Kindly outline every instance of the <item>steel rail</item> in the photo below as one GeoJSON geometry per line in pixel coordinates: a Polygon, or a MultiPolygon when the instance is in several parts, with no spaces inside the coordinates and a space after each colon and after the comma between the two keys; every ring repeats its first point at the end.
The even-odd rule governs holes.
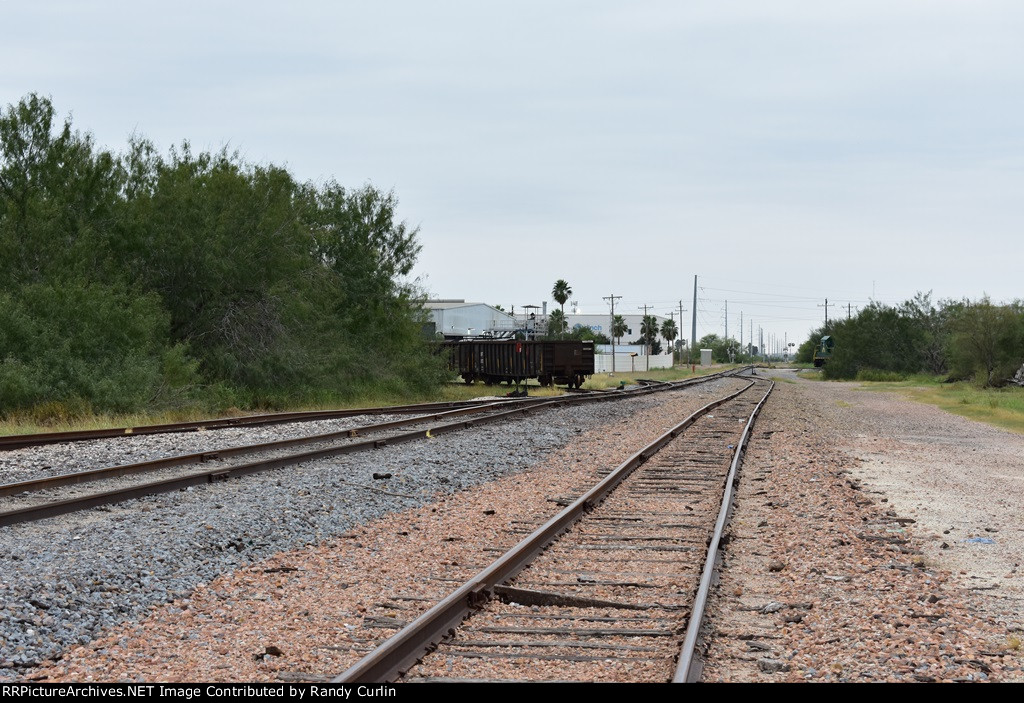
{"type": "Polygon", "coordinates": [[[176,423],[102,429],[0,436],[0,451],[39,445],[138,435],[171,433],[250,426],[256,426],[338,418],[360,415],[389,414],[401,414],[460,408],[486,403],[511,403],[536,402],[536,398],[505,398],[497,400],[480,401],[476,400],[440,402],[367,408],[274,413],[176,423]]]}
{"type": "Polygon", "coordinates": [[[745,388],[718,399],[704,406],[626,460],[592,488],[455,591],[432,607],[361,660],[334,679],[332,683],[364,683],[393,681],[431,651],[473,610],[492,598],[496,588],[515,575],[526,566],[557,537],[595,507],[630,474],[702,416],[753,387],[756,383],[752,381],[745,388]]]}
{"type": "MultiPolygon", "coordinates": [[[[134,487],[103,492],[60,501],[53,501],[8,511],[0,512],[0,527],[39,520],[107,504],[113,504],[149,495],[170,492],[193,486],[225,481],[231,478],[272,470],[308,461],[381,448],[389,445],[405,443],[491,422],[516,414],[526,414],[546,404],[538,404],[514,409],[475,419],[452,424],[436,426],[383,439],[352,443],[264,460],[188,474],[180,477],[149,482],[134,487]]],[[[548,401],[554,404],[560,401],[548,401]]]]}
{"type": "Polygon", "coordinates": [[[178,466],[216,460],[230,457],[334,440],[343,437],[354,437],[425,422],[441,418],[483,412],[496,407],[500,403],[486,403],[465,408],[406,419],[368,425],[330,432],[250,445],[242,445],[167,457],[129,464],[105,467],[0,485],[0,497],[113,478],[128,475],[135,475],[178,466]]]}
{"type": "MultiPolygon", "coordinates": [[[[466,400],[352,409],[286,412],[251,415],[233,418],[219,418],[196,421],[113,428],[13,435],[0,435],[0,451],[49,444],[138,435],[187,432],[223,428],[279,424],[354,416],[392,413],[399,414],[468,407],[482,403],[477,400],[466,400]]],[[[513,404],[537,402],[537,398],[502,398],[498,400],[482,401],[489,403],[496,402],[513,404]]],[[[717,374],[685,380],[681,383],[701,382],[730,372],[721,372],[717,374]]]]}
{"type": "Polygon", "coordinates": [[[710,540],[701,580],[695,598],[673,680],[673,683],[691,683],[700,681],[703,668],[703,661],[698,655],[696,650],[707,600],[717,568],[718,550],[725,527],[732,513],[734,488],[738,480],[738,474],[753,425],[760,411],[774,387],[775,383],[771,380],[768,390],[752,412],[739,441],[726,481],[722,503],[714,531],[710,540]]]}
{"type": "Polygon", "coordinates": [[[702,382],[735,374],[743,369],[729,371],[654,387],[645,387],[605,395],[563,396],[550,400],[544,400],[471,420],[438,426],[377,440],[347,444],[265,460],[193,473],[185,476],[155,481],[128,488],[113,490],[65,500],[49,502],[7,511],[0,513],[0,527],[39,520],[103,505],[117,503],[149,495],[180,490],[187,487],[224,481],[230,478],[276,469],[308,461],[385,447],[390,444],[401,444],[494,422],[519,414],[525,415],[543,409],[569,404],[580,404],[590,402],[602,402],[625,397],[632,397],[694,385],[694,381],[702,382]]]}

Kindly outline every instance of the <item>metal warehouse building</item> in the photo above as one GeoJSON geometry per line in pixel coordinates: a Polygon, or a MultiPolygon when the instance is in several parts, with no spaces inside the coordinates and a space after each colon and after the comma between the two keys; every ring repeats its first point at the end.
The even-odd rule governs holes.
{"type": "Polygon", "coordinates": [[[488,333],[509,332],[516,329],[516,321],[512,316],[488,304],[471,302],[459,299],[447,299],[443,300],[430,300],[423,307],[432,314],[436,332],[447,338],[459,338],[484,335],[488,333]]]}

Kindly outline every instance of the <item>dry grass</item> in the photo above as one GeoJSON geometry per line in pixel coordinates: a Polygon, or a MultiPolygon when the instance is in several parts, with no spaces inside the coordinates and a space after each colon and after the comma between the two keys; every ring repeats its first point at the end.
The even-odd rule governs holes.
{"type": "Polygon", "coordinates": [[[860,383],[864,390],[895,392],[913,401],[934,405],[948,412],[1024,435],[1024,388],[1013,386],[1002,388],[978,388],[967,383],[942,383],[936,378],[917,376],[901,382],[860,383]]]}
{"type": "MultiPolygon", "coordinates": [[[[0,435],[13,435],[137,426],[205,420],[214,416],[197,409],[184,411],[165,412],[150,414],[112,414],[73,416],[41,422],[30,416],[16,416],[0,419],[0,435]]],[[[482,383],[466,384],[459,382],[443,385],[435,395],[418,398],[378,396],[351,400],[343,403],[312,405],[288,408],[293,411],[342,409],[366,407],[377,407],[418,402],[437,402],[469,400],[481,397],[504,396],[517,388],[506,384],[487,385],[482,383]]],[[[709,367],[698,367],[693,371],[688,367],[610,374],[595,374],[582,387],[589,389],[605,389],[618,387],[622,381],[627,385],[634,385],[637,379],[678,380],[717,372],[733,367],[720,365],[709,367]]],[[[526,385],[529,396],[554,397],[567,393],[564,386],[540,387],[535,379],[526,385]]],[[[219,417],[234,417],[260,413],[231,409],[219,417]]]]}
{"type": "Polygon", "coordinates": [[[679,380],[716,373],[737,367],[733,365],[713,365],[709,367],[697,366],[694,371],[688,366],[678,366],[671,369],[653,369],[649,371],[640,370],[634,371],[618,371],[614,374],[610,373],[602,373],[593,375],[582,387],[586,389],[600,390],[617,387],[623,382],[627,385],[634,385],[638,379],[643,379],[659,381],[670,381],[679,380]]]}

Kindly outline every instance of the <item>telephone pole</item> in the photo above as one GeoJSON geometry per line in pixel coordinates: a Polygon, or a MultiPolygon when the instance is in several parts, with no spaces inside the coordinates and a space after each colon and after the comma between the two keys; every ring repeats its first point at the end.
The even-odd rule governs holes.
{"type": "Polygon", "coordinates": [[[602,299],[611,301],[611,324],[609,330],[611,334],[612,352],[612,374],[615,373],[615,337],[614,335],[615,315],[614,311],[615,307],[615,302],[617,299],[621,299],[622,296],[617,296],[613,294],[602,299]]]}
{"type": "MultiPolygon", "coordinates": [[[[649,371],[650,341],[650,329],[644,334],[644,342],[646,365],[646,370],[649,371]]],[[[645,303],[642,307],[644,314],[642,321],[642,327],[648,323],[647,316],[648,305],[645,303]]],[[[637,309],[641,309],[639,305],[637,309]]]]}
{"type": "Polygon", "coordinates": [[[692,365],[692,352],[697,342],[696,339],[696,324],[697,302],[697,274],[694,277],[693,303],[692,316],[691,339],[690,350],[690,359],[692,365]]]}
{"type": "MultiPolygon", "coordinates": [[[[674,351],[672,345],[676,344],[676,340],[673,340],[670,344],[668,352],[672,355],[671,360],[671,366],[674,367],[675,360],[674,351]]],[[[676,313],[673,309],[668,314],[673,323],[676,313]]],[[[677,327],[677,339],[679,339],[678,335],[679,332],[677,327]]]]}
{"type": "Polygon", "coordinates": [[[828,321],[828,308],[836,304],[829,304],[827,297],[825,299],[824,305],[818,305],[818,307],[823,307],[825,312],[825,326],[827,329],[828,321]]]}
{"type": "MultiPolygon", "coordinates": [[[[681,299],[679,301],[679,315],[680,319],[679,324],[679,331],[680,339],[682,334],[683,314],[683,305],[681,299]]],[[[682,350],[680,347],[680,353],[679,357],[682,365],[682,350]]],[[[692,338],[691,343],[692,345],[692,338]]]]}

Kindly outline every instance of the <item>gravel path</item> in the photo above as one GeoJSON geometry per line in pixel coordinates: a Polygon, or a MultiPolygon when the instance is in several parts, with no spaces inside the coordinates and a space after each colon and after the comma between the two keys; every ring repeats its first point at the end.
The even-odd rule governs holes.
{"type": "MultiPolygon", "coordinates": [[[[174,534],[167,513],[153,511],[152,527],[141,510],[126,511],[118,526],[126,546],[115,556],[138,554],[115,566],[102,566],[94,554],[110,542],[111,514],[98,515],[95,526],[79,526],[86,542],[75,560],[66,544],[57,545],[62,578],[54,581],[46,556],[30,556],[41,544],[22,550],[21,573],[4,586],[9,602],[26,620],[51,618],[64,637],[47,636],[49,657],[63,650],[61,661],[23,674],[26,678],[51,680],[237,681],[313,679],[340,673],[376,644],[521,538],[523,530],[560,510],[557,503],[591,485],[594,471],[615,466],[641,445],[727,389],[746,384],[725,379],[687,390],[586,408],[554,411],[518,422],[510,435],[486,427],[450,437],[458,441],[390,448],[360,464],[353,460],[277,484],[266,480],[257,500],[249,493],[202,508],[196,503],[182,504],[179,510],[200,513],[207,522],[174,534]],[[397,474],[388,490],[425,494],[424,499],[403,499],[329,485],[336,473],[367,483],[367,472],[384,468],[397,474]],[[440,483],[451,492],[486,482],[484,486],[435,499],[440,483]],[[118,618],[99,613],[136,598],[118,618]],[[88,589],[89,579],[117,585],[118,591],[88,589]],[[193,548],[176,561],[173,553],[189,543],[193,548]],[[48,608],[38,608],[27,599],[40,599],[48,608]],[[242,540],[240,554],[230,545],[242,540]]],[[[25,625],[9,620],[3,630],[24,637],[25,625]]],[[[18,643],[8,640],[3,652],[17,654],[18,643]]],[[[53,528],[38,538],[55,538],[53,528]]],[[[41,656],[39,645],[29,655],[41,656]]]]}
{"type": "MultiPolygon", "coordinates": [[[[580,436],[604,437],[611,426],[654,417],[666,401],[663,393],[638,399],[547,411],[513,422],[510,432],[491,425],[420,443],[414,443],[270,473],[177,494],[170,494],[0,530],[0,679],[20,678],[32,667],[75,646],[88,645],[103,633],[146,616],[148,609],[180,599],[177,604],[157,609],[176,622],[189,599],[210,591],[204,586],[225,573],[228,580],[264,570],[252,566],[281,552],[334,540],[352,529],[393,512],[427,505],[440,494],[454,492],[506,477],[505,492],[513,485],[534,494],[520,474],[580,436]],[[373,481],[374,471],[394,474],[389,481],[373,481]]],[[[203,438],[192,434],[131,438],[131,458],[109,459],[110,440],[30,450],[31,461],[41,466],[97,465],[193,450],[203,438]]],[[[366,583],[376,595],[386,567],[365,568],[335,564],[323,574],[336,583],[340,569],[345,583],[366,583]]],[[[223,430],[228,444],[269,440],[285,427],[223,430]]],[[[737,381],[720,381],[670,395],[695,405],[737,381]]],[[[178,644],[190,651],[212,623],[222,621],[227,612],[221,606],[178,644]]],[[[179,680],[218,677],[215,668],[190,668],[176,674],[179,680]]],[[[412,534],[409,527],[391,531],[374,553],[389,552],[396,533],[412,534]]],[[[461,522],[440,528],[455,541],[469,531],[461,522]]],[[[134,666],[130,676],[147,681],[165,675],[134,666]]],[[[98,678],[130,678],[108,663],[98,678]]],[[[332,427],[361,424],[356,417],[330,423],[332,427]]],[[[221,680],[245,680],[256,674],[245,671],[221,680]]],[[[317,605],[303,592],[301,609],[317,605]]],[[[292,579],[272,571],[265,580],[292,579]]],[[[408,524],[413,513],[403,513],[395,520],[408,524]]],[[[434,525],[422,531],[434,538],[439,533],[434,525]]],[[[505,507],[501,513],[513,516],[518,508],[505,507]]],[[[352,540],[342,540],[340,548],[354,547],[352,540]]],[[[22,462],[29,450],[17,450],[22,462]]],[[[245,624],[259,630],[259,620],[245,624]]]]}
{"type": "Polygon", "coordinates": [[[711,645],[704,679],[711,681],[935,681],[1022,680],[1019,486],[1024,445],[1022,438],[886,394],[866,393],[851,385],[802,381],[779,384],[760,419],[745,462],[721,583],[709,606],[711,645]]]}

